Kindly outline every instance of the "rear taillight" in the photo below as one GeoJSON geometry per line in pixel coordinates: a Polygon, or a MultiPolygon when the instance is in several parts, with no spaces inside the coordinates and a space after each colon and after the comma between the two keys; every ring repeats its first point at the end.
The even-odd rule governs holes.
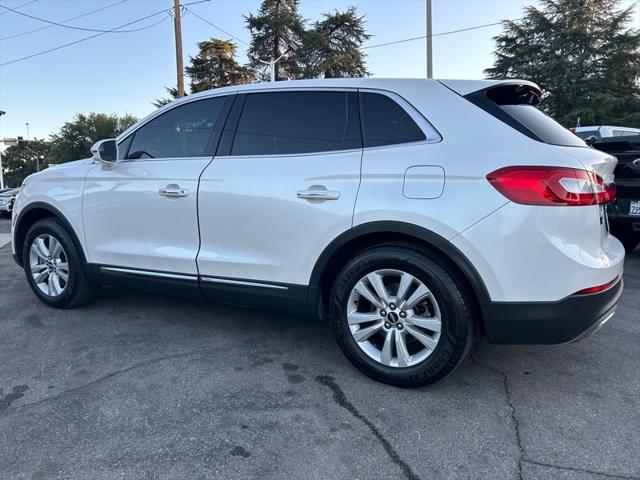
{"type": "Polygon", "coordinates": [[[608,289],[617,283],[620,277],[616,276],[613,280],[604,284],[584,289],[577,292],[573,295],[584,295],[602,292],[608,289]]]}
{"type": "Polygon", "coordinates": [[[488,181],[502,194],[510,200],[520,204],[546,206],[580,206],[604,204],[613,201],[615,197],[615,184],[605,184],[602,177],[592,172],[564,167],[526,166],[511,166],[499,169],[487,175],[488,181]]]}

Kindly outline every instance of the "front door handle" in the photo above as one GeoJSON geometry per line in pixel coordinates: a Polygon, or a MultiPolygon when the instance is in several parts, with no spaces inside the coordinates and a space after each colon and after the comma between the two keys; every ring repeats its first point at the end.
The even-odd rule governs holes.
{"type": "Polygon", "coordinates": [[[189,190],[182,188],[178,185],[174,184],[170,184],[163,188],[158,191],[159,194],[166,197],[173,198],[185,197],[189,195],[189,190]]]}
{"type": "Polygon", "coordinates": [[[340,192],[331,190],[321,189],[308,189],[310,190],[298,191],[297,194],[297,198],[309,200],[336,200],[340,198],[340,192]]]}

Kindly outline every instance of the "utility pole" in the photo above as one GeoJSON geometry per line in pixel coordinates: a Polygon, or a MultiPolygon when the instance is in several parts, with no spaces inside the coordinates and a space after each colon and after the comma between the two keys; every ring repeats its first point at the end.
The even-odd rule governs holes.
{"type": "Polygon", "coordinates": [[[426,0],[426,36],[427,74],[427,78],[433,78],[433,59],[432,36],[432,0],[426,0]]]}
{"type": "Polygon", "coordinates": [[[177,80],[178,98],[184,97],[185,93],[184,86],[183,63],[183,54],[182,41],[180,9],[180,5],[179,0],[174,0],[174,28],[175,32],[176,54],[177,80]]]}

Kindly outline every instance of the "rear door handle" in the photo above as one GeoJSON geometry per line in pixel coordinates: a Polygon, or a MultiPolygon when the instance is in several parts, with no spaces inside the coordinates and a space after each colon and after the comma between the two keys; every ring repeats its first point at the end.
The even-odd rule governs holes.
{"type": "Polygon", "coordinates": [[[297,191],[297,198],[309,200],[336,200],[340,198],[340,192],[331,190],[317,189],[311,190],[297,191]]]}
{"type": "Polygon", "coordinates": [[[170,184],[163,188],[158,191],[159,194],[166,197],[173,198],[185,197],[189,195],[189,190],[182,188],[178,185],[174,184],[170,184]]]}

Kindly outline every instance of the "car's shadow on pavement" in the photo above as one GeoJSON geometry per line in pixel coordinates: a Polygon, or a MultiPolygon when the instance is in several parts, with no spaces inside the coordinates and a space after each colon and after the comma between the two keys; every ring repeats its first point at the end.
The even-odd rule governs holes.
{"type": "Polygon", "coordinates": [[[472,354],[450,377],[430,387],[408,390],[376,383],[357,371],[340,352],[326,323],[272,313],[107,287],[96,302],[73,311],[52,310],[40,304],[30,292],[22,272],[13,263],[7,247],[0,250],[0,372],[0,425],[4,448],[0,449],[0,478],[195,478],[206,477],[229,478],[548,478],[595,479],[604,474],[629,478],[640,475],[637,456],[639,415],[637,405],[639,387],[640,253],[628,256],[625,274],[625,290],[617,315],[593,337],[579,343],[559,346],[493,346],[479,341],[472,354]]]}

